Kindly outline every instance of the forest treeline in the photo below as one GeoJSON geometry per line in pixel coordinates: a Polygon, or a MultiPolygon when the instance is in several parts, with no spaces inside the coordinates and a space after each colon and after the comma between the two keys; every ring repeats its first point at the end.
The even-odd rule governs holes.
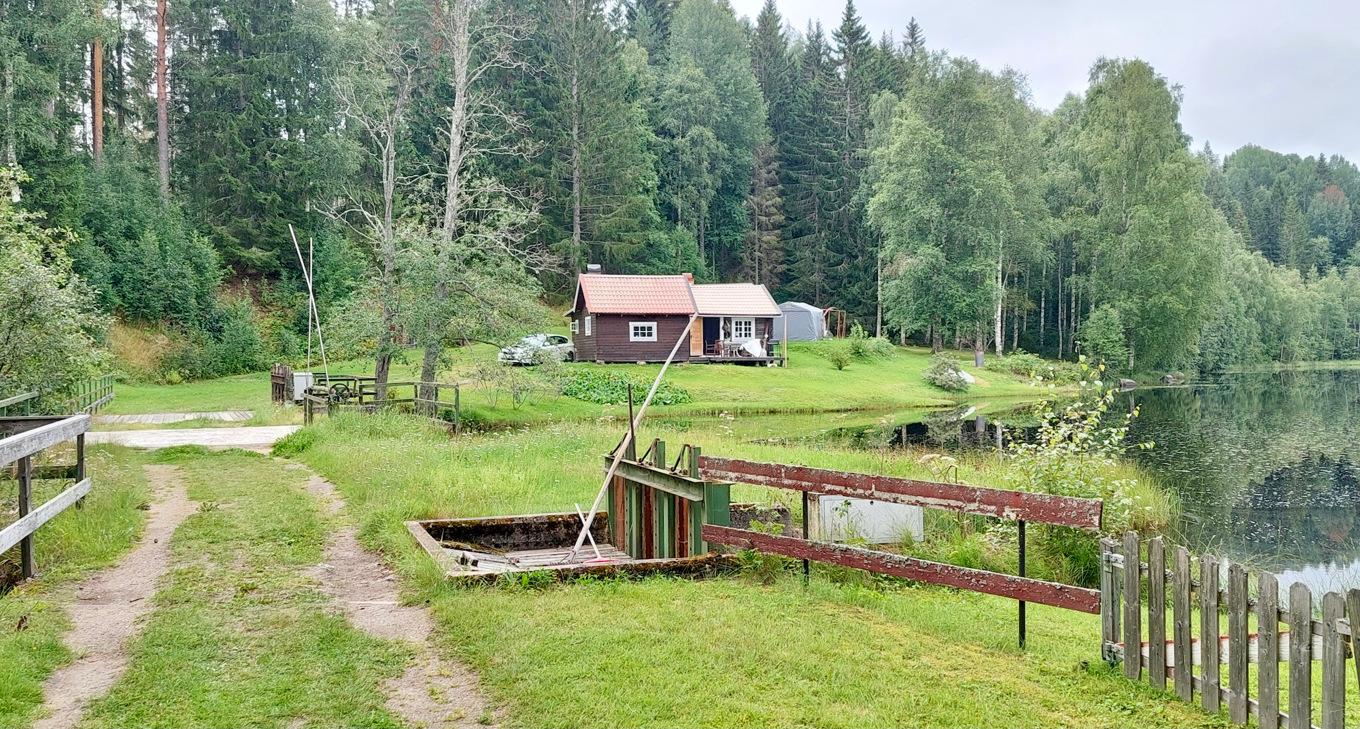
{"type": "Polygon", "coordinates": [[[184,340],[165,366],[184,376],[223,374],[301,351],[309,315],[297,252],[313,251],[319,314],[336,331],[334,344],[378,353],[379,370],[406,344],[424,348],[424,374],[433,375],[446,342],[503,336],[535,315],[529,302],[568,291],[575,273],[596,262],[612,272],[693,272],[702,279],[764,282],[780,297],[843,309],[870,332],[936,345],[1100,358],[1122,369],[1216,368],[1269,361],[1360,358],[1360,169],[1338,155],[1301,157],[1248,145],[1221,158],[1180,129],[1181,89],[1138,59],[1096,59],[1087,86],[1048,112],[1035,107],[1020,70],[990,69],[932,48],[916,19],[874,37],[848,0],[837,26],[792,28],[769,0],[754,20],[737,17],[725,0],[386,0],[0,0],[0,161],[9,166],[6,230],[42,230],[34,256],[59,256],[99,311],[170,327],[184,340]]]}

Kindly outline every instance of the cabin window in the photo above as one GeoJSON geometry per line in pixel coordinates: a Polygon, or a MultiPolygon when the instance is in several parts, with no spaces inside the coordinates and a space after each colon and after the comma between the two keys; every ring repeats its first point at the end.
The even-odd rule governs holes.
{"type": "Polygon", "coordinates": [[[592,316],[588,315],[584,318],[584,336],[591,336],[592,332],[592,316]]]}
{"type": "Polygon", "coordinates": [[[732,321],[732,340],[739,342],[744,342],[755,338],[755,326],[753,318],[734,318],[732,321]]]}
{"type": "Polygon", "coordinates": [[[656,322],[630,322],[630,342],[653,342],[657,341],[656,322]]]}
{"type": "Polygon", "coordinates": [[[574,336],[579,333],[579,320],[573,319],[571,322],[571,332],[574,336]]]}

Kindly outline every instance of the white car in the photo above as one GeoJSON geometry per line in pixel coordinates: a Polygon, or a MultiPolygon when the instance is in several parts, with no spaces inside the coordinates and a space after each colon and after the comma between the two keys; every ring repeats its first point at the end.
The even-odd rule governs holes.
{"type": "Polygon", "coordinates": [[[501,349],[498,358],[502,364],[537,365],[549,358],[561,361],[572,361],[575,357],[574,346],[568,338],[560,335],[534,334],[525,337],[515,344],[501,349]]]}

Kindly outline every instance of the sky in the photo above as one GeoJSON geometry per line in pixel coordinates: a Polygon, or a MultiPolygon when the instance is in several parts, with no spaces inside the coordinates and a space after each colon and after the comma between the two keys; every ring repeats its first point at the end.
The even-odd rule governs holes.
{"type": "MultiPolygon", "coordinates": [[[[1202,0],[1142,0],[1138,2],[999,0],[856,0],[857,9],[875,39],[886,30],[899,39],[910,17],[921,23],[929,49],[973,58],[992,70],[1009,66],[1027,75],[1035,104],[1052,110],[1067,93],[1084,91],[1092,63],[1101,56],[1143,58],[1183,92],[1181,122],[1197,150],[1207,140],[1220,156],[1251,142],[1283,153],[1341,155],[1360,162],[1360,3],[1353,0],[1275,2],[1202,0]]],[[[840,21],[844,0],[775,0],[786,22],[802,32],[809,20],[821,21],[828,34],[840,21]]],[[[737,13],[754,19],[764,0],[730,0],[737,13]]]]}

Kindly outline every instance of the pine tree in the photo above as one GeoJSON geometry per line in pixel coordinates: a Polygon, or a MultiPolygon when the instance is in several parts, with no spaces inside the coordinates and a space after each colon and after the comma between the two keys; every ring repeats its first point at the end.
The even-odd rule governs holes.
{"type": "Polygon", "coordinates": [[[835,228],[834,198],[839,180],[835,108],[836,70],[820,25],[809,25],[795,69],[796,76],[789,104],[788,130],[777,141],[781,155],[786,218],[785,247],[788,274],[782,294],[823,307],[834,305],[827,274],[837,262],[830,247],[835,228]]]}
{"type": "Polygon", "coordinates": [[[784,220],[777,156],[771,143],[765,142],[757,147],[754,173],[751,191],[747,200],[751,218],[751,228],[747,238],[744,254],[742,278],[777,289],[784,269],[782,242],[782,231],[784,220]]]}

